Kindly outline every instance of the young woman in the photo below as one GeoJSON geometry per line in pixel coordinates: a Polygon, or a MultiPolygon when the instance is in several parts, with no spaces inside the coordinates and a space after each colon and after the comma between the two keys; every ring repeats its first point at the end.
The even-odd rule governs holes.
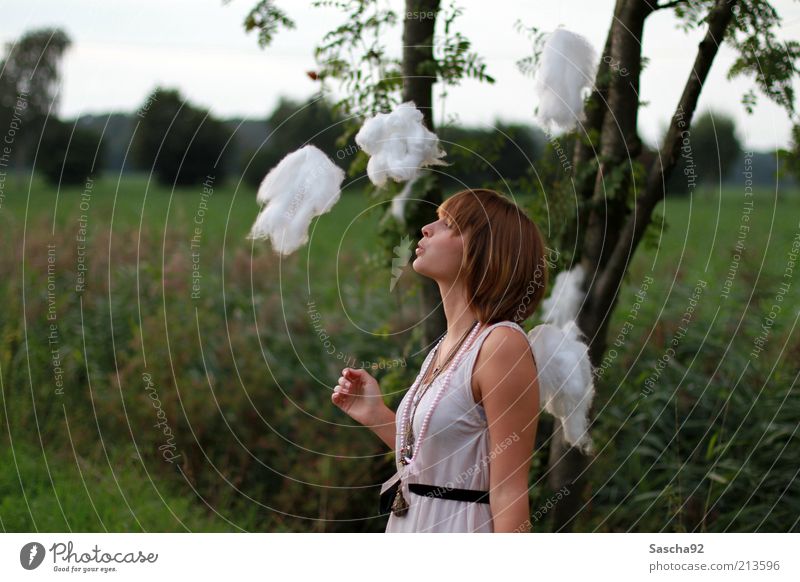
{"type": "Polygon", "coordinates": [[[464,190],[447,199],[437,210],[438,220],[423,227],[413,270],[438,282],[447,322],[447,333],[428,355],[415,382],[401,402],[396,413],[384,404],[378,382],[363,369],[345,368],[332,395],[332,402],[355,420],[373,430],[396,453],[397,473],[383,485],[393,501],[386,532],[528,532],[531,527],[528,497],[528,477],[539,416],[539,388],[535,361],[526,333],[519,325],[536,310],[548,286],[544,243],[538,228],[514,202],[493,190],[464,190]]]}

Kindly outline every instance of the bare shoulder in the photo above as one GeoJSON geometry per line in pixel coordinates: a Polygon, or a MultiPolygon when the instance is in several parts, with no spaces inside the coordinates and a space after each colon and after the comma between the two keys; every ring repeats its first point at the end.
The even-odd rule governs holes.
{"type": "Polygon", "coordinates": [[[473,396],[476,402],[481,402],[486,391],[505,379],[536,378],[536,372],[535,363],[528,339],[520,330],[505,326],[498,326],[490,331],[480,347],[475,363],[472,379],[473,396]]]}
{"type": "Polygon", "coordinates": [[[484,341],[484,345],[489,346],[493,346],[499,349],[504,345],[510,345],[517,348],[527,348],[528,344],[527,338],[522,330],[503,325],[499,325],[490,331],[487,335],[484,341]]]}

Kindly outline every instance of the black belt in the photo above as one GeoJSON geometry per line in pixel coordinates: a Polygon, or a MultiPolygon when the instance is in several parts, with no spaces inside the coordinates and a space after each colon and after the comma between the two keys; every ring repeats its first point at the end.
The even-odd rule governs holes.
{"type": "MultiPolygon", "coordinates": [[[[439,498],[470,502],[489,503],[489,492],[485,491],[464,489],[415,483],[409,483],[409,489],[412,493],[433,498],[439,498]]],[[[401,480],[397,480],[391,487],[380,495],[380,510],[381,514],[387,514],[391,511],[391,507],[401,480]]]]}
{"type": "Polygon", "coordinates": [[[462,501],[482,503],[489,503],[489,491],[485,491],[439,486],[417,483],[410,483],[408,486],[410,492],[423,496],[434,498],[439,498],[462,501]]]}

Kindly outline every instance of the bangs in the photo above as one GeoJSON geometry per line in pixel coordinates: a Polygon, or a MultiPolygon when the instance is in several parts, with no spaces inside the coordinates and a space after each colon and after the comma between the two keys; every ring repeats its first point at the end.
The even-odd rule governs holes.
{"type": "Polygon", "coordinates": [[[449,218],[455,223],[459,233],[463,234],[468,233],[477,228],[488,223],[488,216],[487,209],[484,204],[476,193],[469,190],[465,190],[454,195],[445,200],[437,209],[437,214],[440,219],[449,218]]]}

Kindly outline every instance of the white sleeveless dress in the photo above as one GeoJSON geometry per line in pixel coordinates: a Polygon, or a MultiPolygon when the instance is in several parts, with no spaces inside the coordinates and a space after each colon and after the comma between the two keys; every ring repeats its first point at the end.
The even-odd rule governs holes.
{"type": "MultiPolygon", "coordinates": [[[[410,507],[405,515],[397,516],[390,512],[386,533],[415,532],[494,532],[490,504],[439,498],[410,492],[407,486],[410,482],[465,489],[489,491],[490,444],[488,426],[483,406],[475,403],[471,389],[472,372],[481,345],[492,329],[501,326],[513,327],[528,337],[519,325],[510,321],[501,321],[487,327],[480,332],[455,368],[449,386],[432,414],[421,449],[415,452],[418,469],[412,472],[410,466],[402,465],[396,455],[397,472],[383,484],[381,492],[387,491],[402,475],[402,493],[410,507]]],[[[423,421],[438,390],[444,380],[445,372],[439,376],[423,395],[413,420],[413,431],[416,438],[420,433],[423,421]]],[[[398,407],[396,425],[396,453],[400,448],[401,413],[409,398],[408,390],[398,407]]],[[[425,370],[435,352],[431,349],[417,377],[425,370]]]]}

